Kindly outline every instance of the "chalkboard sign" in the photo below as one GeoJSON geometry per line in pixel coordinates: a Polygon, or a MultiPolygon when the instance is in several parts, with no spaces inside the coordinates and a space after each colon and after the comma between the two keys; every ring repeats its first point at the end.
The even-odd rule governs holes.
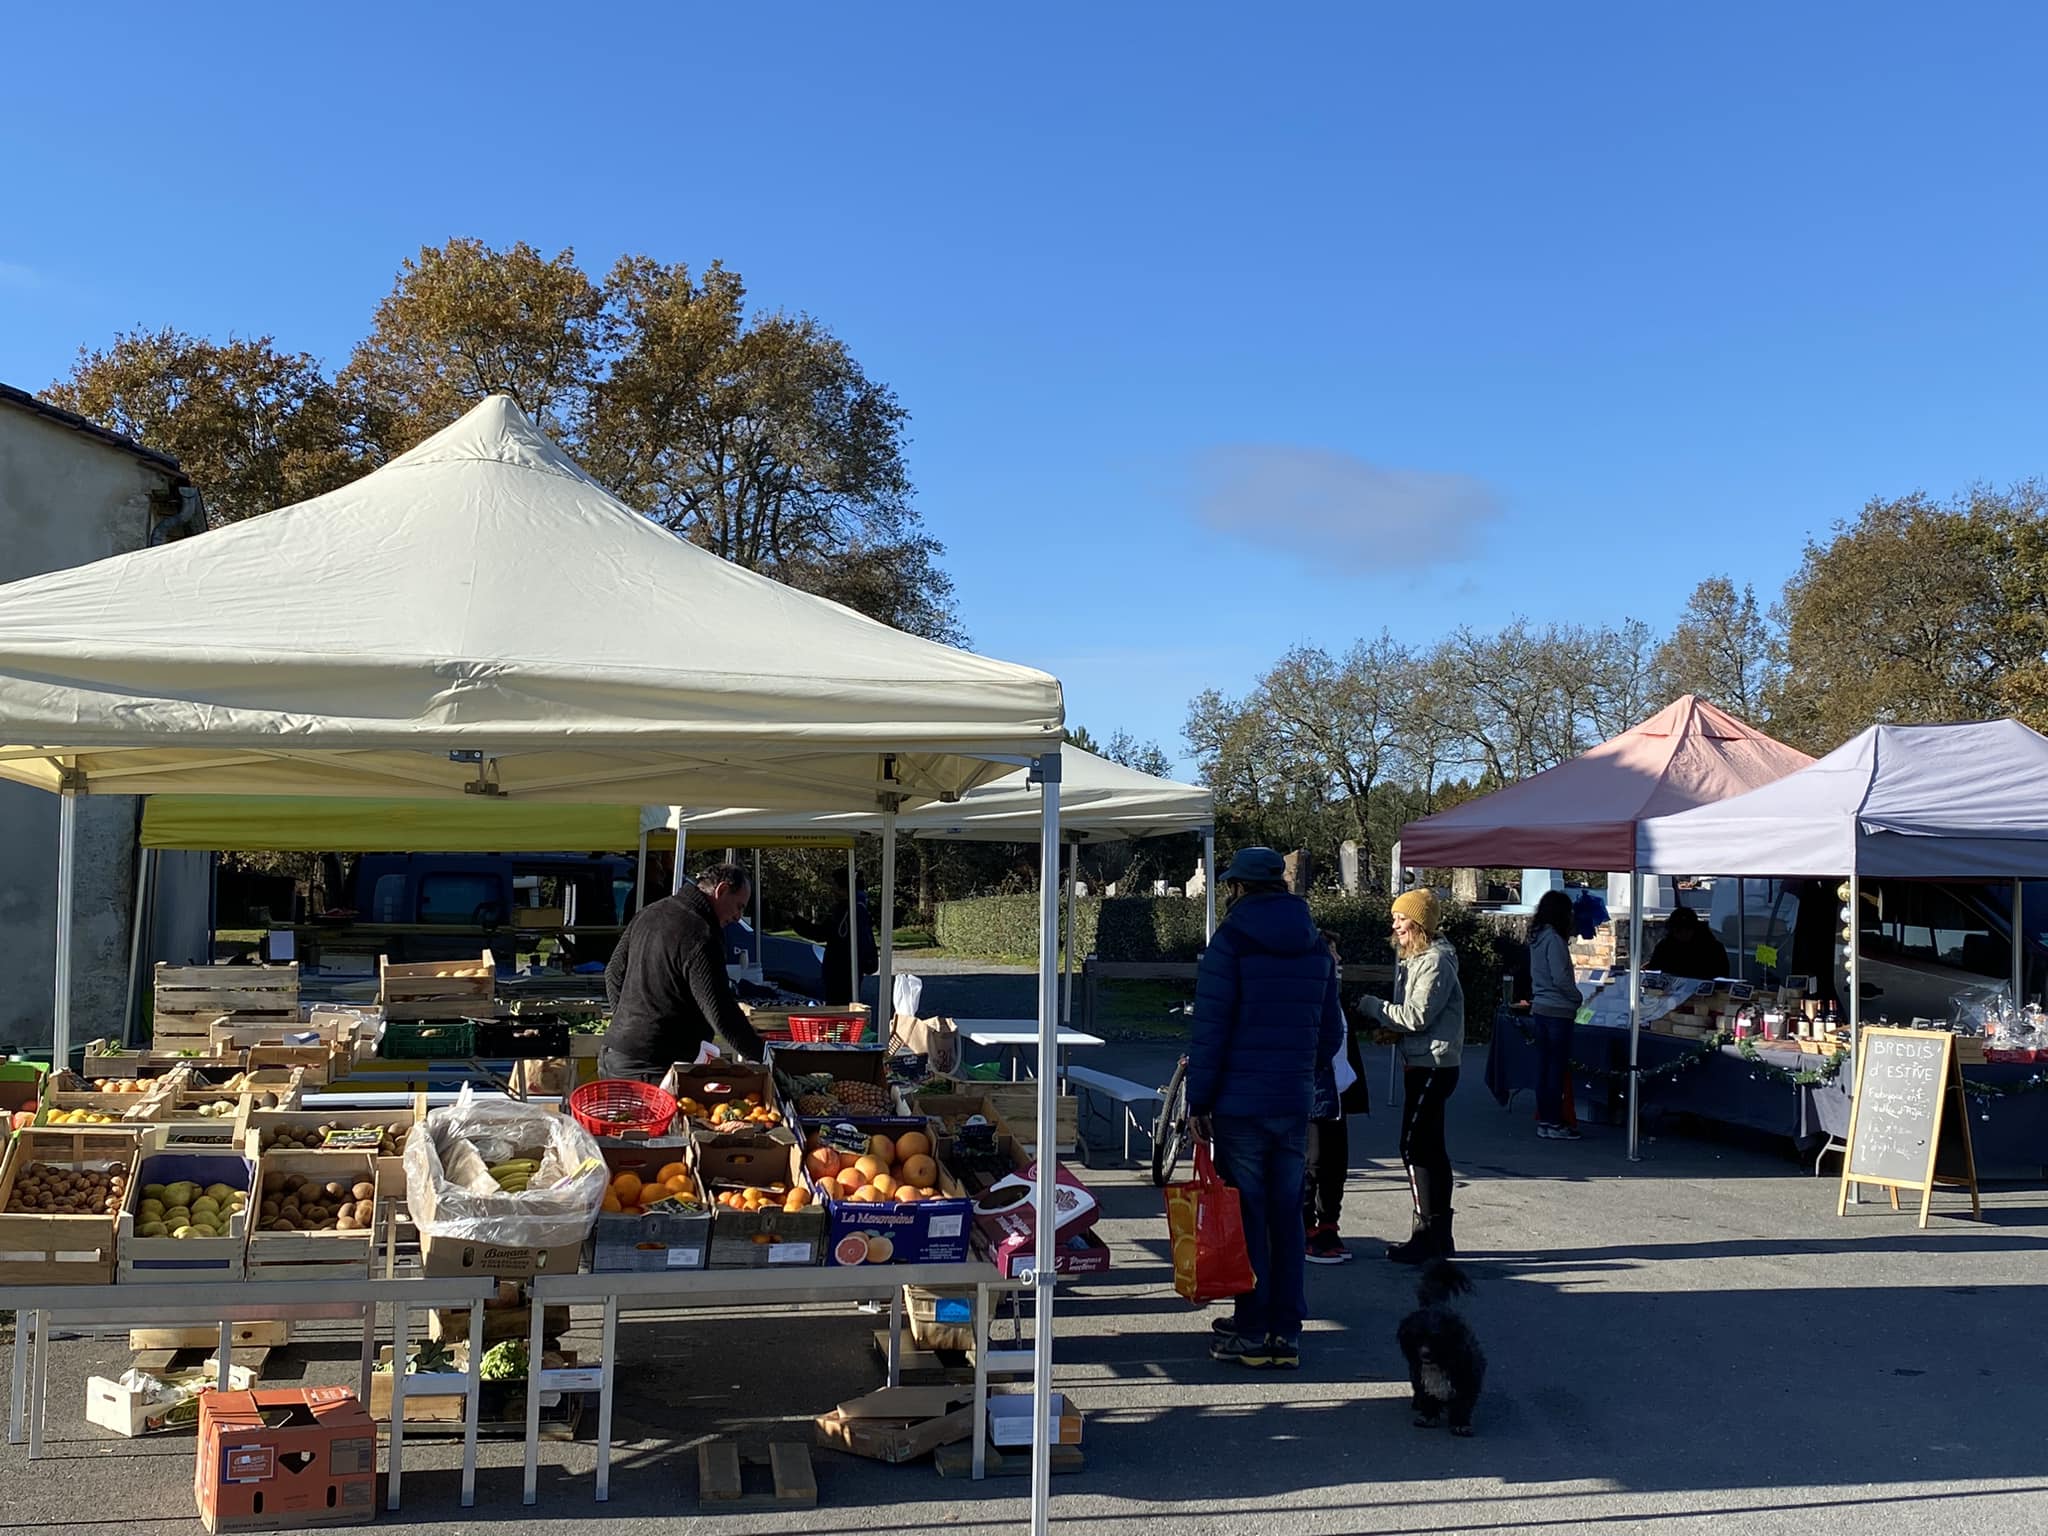
{"type": "Polygon", "coordinates": [[[1852,1188],[1863,1183],[1887,1187],[1894,1210],[1899,1207],[1899,1190],[1921,1192],[1920,1226],[1926,1226],[1935,1183],[1966,1185],[1971,1193],[1973,1215],[1981,1215],[1961,1077],[1952,1035],[1944,1031],[1874,1027],[1861,1030],[1849,1136],[1837,1212],[1844,1215],[1852,1188]]]}

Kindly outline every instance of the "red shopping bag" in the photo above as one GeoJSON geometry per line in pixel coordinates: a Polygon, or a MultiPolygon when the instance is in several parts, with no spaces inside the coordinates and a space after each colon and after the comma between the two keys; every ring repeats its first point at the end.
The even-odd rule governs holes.
{"type": "Polygon", "coordinates": [[[1223,1182],[1215,1172],[1208,1141],[1196,1141],[1193,1179],[1168,1186],[1165,1195],[1177,1292],[1193,1304],[1201,1305],[1252,1291],[1257,1283],[1250,1263],[1243,1226],[1238,1192],[1223,1182]]]}

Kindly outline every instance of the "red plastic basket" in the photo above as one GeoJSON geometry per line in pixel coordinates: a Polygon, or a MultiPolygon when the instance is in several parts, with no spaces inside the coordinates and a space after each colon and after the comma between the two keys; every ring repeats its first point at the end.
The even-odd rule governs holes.
{"type": "Polygon", "coordinates": [[[615,1137],[631,1131],[660,1136],[668,1130],[678,1110],[676,1099],[659,1088],[633,1080],[603,1079],[574,1089],[567,1103],[573,1118],[595,1137],[615,1137]]]}
{"type": "Polygon", "coordinates": [[[864,1017],[820,1016],[791,1015],[788,1020],[791,1041],[799,1043],[859,1043],[864,1041],[870,1020],[864,1017]]]}

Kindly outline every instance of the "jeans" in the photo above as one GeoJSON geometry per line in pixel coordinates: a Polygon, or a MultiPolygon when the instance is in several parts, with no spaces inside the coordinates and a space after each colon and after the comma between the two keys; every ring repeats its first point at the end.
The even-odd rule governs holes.
{"type": "Polygon", "coordinates": [[[1564,1102],[1575,1024],[1573,1018],[1560,1018],[1538,1015],[1533,1018],[1536,1035],[1537,1079],[1536,1091],[1537,1119],[1541,1125],[1562,1125],[1565,1119],[1564,1102]]]}
{"type": "Polygon", "coordinates": [[[1349,1164],[1348,1118],[1341,1114],[1331,1119],[1310,1121],[1307,1140],[1307,1166],[1303,1202],[1304,1220],[1312,1225],[1336,1226],[1340,1220],[1341,1206],[1349,1164]]]}
{"type": "Polygon", "coordinates": [[[1445,1112],[1448,1099],[1455,1089],[1459,1078],[1458,1068],[1426,1068],[1410,1066],[1404,1072],[1404,1104],[1400,1146],[1403,1162],[1410,1170],[1418,1218],[1429,1218],[1450,1214],[1453,1176],[1445,1139],[1445,1112]]]}
{"type": "Polygon", "coordinates": [[[1238,1191],[1241,1215],[1256,1288],[1235,1298],[1232,1329],[1241,1336],[1262,1340],[1269,1335],[1298,1341],[1305,1311],[1305,1230],[1302,1212],[1308,1123],[1306,1117],[1297,1120],[1217,1115],[1213,1117],[1215,1164],[1222,1179],[1238,1191]]]}

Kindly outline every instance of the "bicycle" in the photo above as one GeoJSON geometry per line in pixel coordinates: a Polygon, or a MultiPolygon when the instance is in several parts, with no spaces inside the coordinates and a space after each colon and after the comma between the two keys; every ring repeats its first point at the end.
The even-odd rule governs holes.
{"type": "Polygon", "coordinates": [[[1152,1175],[1155,1186],[1163,1187],[1170,1183],[1182,1156],[1192,1144],[1193,1138],[1189,1123],[1187,1088],[1188,1057],[1181,1056],[1168,1083],[1161,1089],[1161,1107],[1152,1127],[1152,1175]]]}

